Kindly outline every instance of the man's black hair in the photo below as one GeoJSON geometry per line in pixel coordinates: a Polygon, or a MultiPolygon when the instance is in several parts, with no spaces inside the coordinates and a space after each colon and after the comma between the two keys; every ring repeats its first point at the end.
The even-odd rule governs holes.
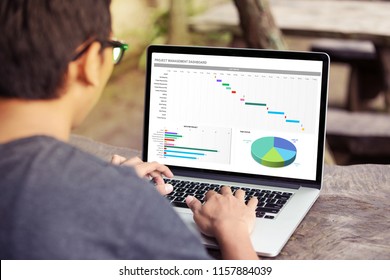
{"type": "Polygon", "coordinates": [[[88,40],[94,38],[103,40],[109,38],[111,31],[110,0],[0,0],[0,98],[37,99],[53,99],[59,96],[59,88],[63,86],[63,80],[68,65],[72,60],[78,47],[88,40]]]}

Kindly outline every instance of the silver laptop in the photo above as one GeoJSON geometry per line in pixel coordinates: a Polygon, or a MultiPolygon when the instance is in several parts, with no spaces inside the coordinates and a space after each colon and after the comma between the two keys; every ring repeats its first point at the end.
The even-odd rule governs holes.
{"type": "MultiPolygon", "coordinates": [[[[202,47],[164,46],[149,46],[147,53],[147,67],[143,161],[159,161],[170,167],[176,177],[166,180],[174,185],[174,191],[166,197],[191,230],[197,231],[191,212],[185,205],[184,198],[190,194],[203,201],[205,193],[211,189],[218,191],[222,185],[231,186],[233,191],[240,189],[246,190],[246,200],[255,195],[259,201],[256,211],[256,224],[251,237],[254,248],[259,255],[272,257],[278,255],[319,195],[322,183],[329,59],[326,54],[319,53],[202,47]]],[[[209,247],[218,247],[214,240],[202,235],[203,243],[209,247]]]]}

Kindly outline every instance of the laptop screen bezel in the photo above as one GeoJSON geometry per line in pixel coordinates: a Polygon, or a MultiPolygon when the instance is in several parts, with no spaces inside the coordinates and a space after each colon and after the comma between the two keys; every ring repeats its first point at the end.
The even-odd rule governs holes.
{"type": "Polygon", "coordinates": [[[320,105],[319,128],[317,156],[316,179],[312,180],[279,177],[264,175],[257,175],[245,173],[212,170],[208,170],[197,168],[174,166],[168,165],[174,174],[179,176],[200,177],[202,178],[253,184],[268,184],[277,186],[290,187],[296,188],[302,186],[312,188],[321,189],[324,164],[325,132],[329,68],[329,56],[325,53],[285,51],[250,49],[225,48],[213,47],[174,46],[166,45],[152,45],[147,48],[147,63],[146,74],[145,97],[144,124],[143,143],[142,160],[148,162],[148,152],[150,102],[151,84],[152,58],[153,53],[191,54],[198,55],[228,56],[243,57],[254,57],[280,59],[309,60],[318,61],[322,62],[321,96],[320,105]]]}

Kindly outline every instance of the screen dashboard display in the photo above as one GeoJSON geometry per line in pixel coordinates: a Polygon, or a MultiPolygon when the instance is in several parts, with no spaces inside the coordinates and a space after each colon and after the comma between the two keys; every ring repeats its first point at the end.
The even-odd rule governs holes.
{"type": "Polygon", "coordinates": [[[152,53],[151,63],[148,148],[147,161],[157,161],[166,165],[279,177],[309,180],[315,180],[316,176],[323,61],[262,58],[164,53],[152,53]]]}

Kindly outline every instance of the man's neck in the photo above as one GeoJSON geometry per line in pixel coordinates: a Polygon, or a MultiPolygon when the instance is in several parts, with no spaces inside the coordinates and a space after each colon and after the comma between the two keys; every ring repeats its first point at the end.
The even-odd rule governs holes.
{"type": "Polygon", "coordinates": [[[11,99],[0,99],[0,143],[6,143],[17,139],[40,135],[44,135],[53,137],[63,141],[68,141],[72,124],[71,113],[65,104],[59,100],[41,101],[31,101],[11,99]]]}

